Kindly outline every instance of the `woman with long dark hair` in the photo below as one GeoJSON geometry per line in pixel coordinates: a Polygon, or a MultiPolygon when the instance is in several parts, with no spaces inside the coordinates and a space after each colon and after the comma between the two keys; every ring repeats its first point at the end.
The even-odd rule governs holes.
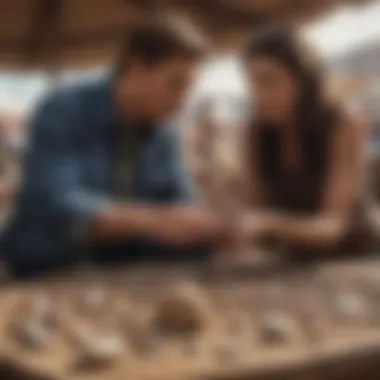
{"type": "Polygon", "coordinates": [[[267,29],[255,35],[246,45],[243,55],[243,61],[251,85],[254,102],[254,119],[249,126],[244,144],[248,147],[245,157],[249,200],[252,209],[243,218],[243,224],[246,234],[251,237],[268,238],[297,252],[306,248],[308,252],[340,252],[344,250],[357,251],[370,241],[371,224],[363,204],[364,196],[365,150],[369,136],[369,129],[363,120],[346,112],[343,107],[329,99],[320,67],[294,31],[288,28],[277,27],[267,29]]]}

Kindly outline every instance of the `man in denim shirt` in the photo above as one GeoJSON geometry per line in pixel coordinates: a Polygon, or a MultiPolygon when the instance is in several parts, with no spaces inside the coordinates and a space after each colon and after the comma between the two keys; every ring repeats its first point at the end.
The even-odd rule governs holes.
{"type": "Polygon", "coordinates": [[[2,251],[6,262],[16,274],[27,275],[41,270],[66,266],[89,257],[107,261],[122,258],[164,257],[191,246],[209,244],[224,232],[225,225],[217,215],[189,203],[193,198],[193,190],[182,162],[178,138],[174,130],[162,124],[164,120],[179,108],[192,81],[196,63],[201,53],[201,41],[197,35],[171,20],[154,20],[136,27],[128,36],[119,65],[111,78],[56,90],[47,97],[38,108],[31,123],[29,147],[25,160],[23,184],[15,205],[15,210],[3,234],[2,251]]]}

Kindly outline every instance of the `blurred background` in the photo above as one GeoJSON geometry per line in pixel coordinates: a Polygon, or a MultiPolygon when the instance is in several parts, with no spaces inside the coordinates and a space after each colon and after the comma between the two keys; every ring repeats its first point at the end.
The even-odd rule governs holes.
{"type": "Polygon", "coordinates": [[[297,23],[305,36],[321,55],[328,69],[331,88],[351,107],[360,109],[370,121],[373,128],[373,142],[369,148],[375,173],[380,152],[380,85],[380,1],[347,0],[56,0],[0,0],[0,127],[1,169],[0,197],[7,200],[12,192],[10,182],[16,182],[20,154],[27,145],[26,125],[33,108],[44,93],[61,82],[75,82],[103,74],[111,64],[124,30],[152,12],[165,10],[183,15],[195,22],[211,42],[210,54],[199,70],[197,82],[189,97],[186,108],[178,118],[190,165],[199,182],[208,189],[221,182],[207,174],[207,166],[200,163],[207,159],[223,173],[224,189],[231,192],[234,187],[233,173],[237,173],[234,151],[241,126],[247,121],[249,99],[245,81],[236,57],[237,49],[249,31],[269,22],[288,22],[297,23]]]}

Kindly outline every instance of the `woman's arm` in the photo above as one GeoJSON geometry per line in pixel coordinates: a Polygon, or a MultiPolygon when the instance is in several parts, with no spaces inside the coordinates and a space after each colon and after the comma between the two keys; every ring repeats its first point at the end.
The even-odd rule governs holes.
{"type": "Polygon", "coordinates": [[[365,148],[369,133],[366,123],[347,118],[336,126],[330,144],[330,153],[327,180],[319,213],[311,216],[300,217],[289,214],[283,214],[275,212],[264,212],[250,215],[251,221],[247,220],[246,224],[252,226],[252,235],[257,229],[261,235],[272,237],[285,242],[303,245],[318,246],[332,246],[338,243],[345,235],[350,225],[349,216],[355,201],[359,188],[363,182],[365,154],[365,148]]]}

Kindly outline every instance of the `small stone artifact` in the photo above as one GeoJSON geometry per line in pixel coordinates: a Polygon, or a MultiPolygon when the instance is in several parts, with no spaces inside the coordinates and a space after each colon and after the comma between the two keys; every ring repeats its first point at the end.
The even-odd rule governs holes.
{"type": "Polygon", "coordinates": [[[121,355],[123,353],[124,347],[122,340],[119,335],[115,333],[109,334],[97,334],[82,330],[83,331],[78,332],[77,340],[80,350],[79,360],[76,367],[88,369],[96,369],[111,366],[121,355]]]}
{"type": "Polygon", "coordinates": [[[346,320],[354,321],[360,319],[364,316],[366,312],[366,308],[362,299],[358,295],[351,293],[340,294],[336,299],[336,305],[339,316],[346,320]]]}
{"type": "Polygon", "coordinates": [[[106,299],[106,293],[104,289],[98,286],[91,288],[86,288],[82,295],[78,305],[80,311],[84,312],[91,315],[104,311],[103,309],[106,299]]]}
{"type": "Polygon", "coordinates": [[[268,314],[264,317],[263,322],[261,326],[260,335],[261,340],[265,343],[274,344],[288,343],[296,333],[297,326],[295,320],[289,315],[285,313],[279,312],[275,312],[268,314]]]}
{"type": "Polygon", "coordinates": [[[19,344],[25,348],[34,349],[40,349],[45,348],[51,343],[53,336],[52,332],[45,328],[41,322],[41,321],[32,319],[13,324],[13,329],[14,337],[19,344]]]}
{"type": "Polygon", "coordinates": [[[199,288],[190,284],[186,284],[178,287],[161,299],[156,306],[154,317],[154,322],[157,327],[163,331],[170,333],[194,333],[205,329],[209,320],[211,309],[207,299],[199,288]]]}
{"type": "Polygon", "coordinates": [[[30,299],[25,300],[20,305],[13,321],[11,321],[10,328],[13,337],[17,342],[19,344],[25,348],[34,349],[40,349],[45,348],[51,344],[54,336],[58,329],[59,325],[59,319],[57,314],[53,309],[50,299],[44,295],[38,295],[30,299]]]}

